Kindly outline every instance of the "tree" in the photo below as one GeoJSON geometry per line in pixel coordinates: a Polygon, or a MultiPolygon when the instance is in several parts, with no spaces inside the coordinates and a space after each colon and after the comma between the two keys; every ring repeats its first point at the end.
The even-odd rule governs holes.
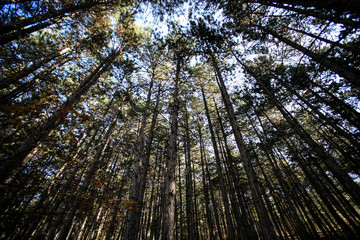
{"type": "Polygon", "coordinates": [[[175,185],[175,171],[177,159],[177,140],[178,118],[178,114],[180,106],[179,98],[180,80],[180,73],[183,62],[182,42],[180,37],[175,35],[174,43],[173,48],[174,60],[176,61],[176,65],[174,81],[174,85],[173,100],[171,104],[170,130],[168,140],[168,149],[166,165],[166,172],[164,178],[164,206],[163,221],[162,238],[170,240],[174,239],[175,221],[174,215],[175,213],[175,196],[176,192],[175,185]]]}
{"type": "Polygon", "coordinates": [[[144,205],[143,200],[150,159],[152,143],[159,110],[159,105],[161,90],[161,84],[159,84],[157,94],[155,106],[153,108],[151,126],[148,135],[148,139],[145,138],[145,132],[147,125],[147,121],[150,114],[150,109],[152,91],[154,86],[154,82],[156,81],[160,71],[159,66],[161,63],[161,58],[157,59],[152,57],[155,55],[161,57],[161,53],[160,50],[150,46],[150,51],[144,54],[150,59],[148,69],[150,77],[150,81],[148,89],[148,93],[145,104],[142,118],[141,127],[139,133],[137,151],[137,155],[134,161],[136,163],[132,188],[130,195],[130,201],[134,202],[135,206],[135,211],[129,212],[126,231],[125,235],[126,239],[138,239],[140,218],[142,210],[144,205]]]}
{"type": "MultiPolygon", "coordinates": [[[[0,44],[2,45],[10,42],[14,40],[19,39],[28,35],[32,33],[48,27],[53,24],[58,23],[64,20],[68,14],[73,14],[79,12],[83,12],[87,10],[91,9],[95,7],[103,7],[110,6],[116,4],[116,1],[91,1],[85,1],[81,3],[76,4],[61,3],[60,7],[49,4],[50,5],[41,6],[39,10],[42,11],[46,9],[47,11],[24,18],[23,19],[21,15],[14,17],[9,21],[6,19],[2,20],[6,23],[3,23],[0,29],[1,33],[1,39],[0,44]]],[[[22,9],[18,9],[18,12],[15,11],[15,14],[19,14],[22,9]]],[[[26,6],[25,10],[32,7],[31,6],[26,6]]],[[[30,0],[29,3],[30,5],[32,4],[30,0]]]]}
{"type": "Polygon", "coordinates": [[[108,70],[111,64],[119,54],[121,49],[114,50],[110,53],[108,57],[103,60],[98,66],[82,83],[62,105],[39,127],[36,136],[32,136],[24,141],[21,147],[10,157],[2,161],[2,165],[0,169],[1,175],[1,182],[5,182],[11,176],[12,172],[16,170],[20,166],[27,163],[33,156],[38,149],[40,142],[43,138],[47,136],[59,125],[66,116],[67,112],[80,100],[81,96],[87,92],[92,85],[94,85],[101,75],[108,70]]]}

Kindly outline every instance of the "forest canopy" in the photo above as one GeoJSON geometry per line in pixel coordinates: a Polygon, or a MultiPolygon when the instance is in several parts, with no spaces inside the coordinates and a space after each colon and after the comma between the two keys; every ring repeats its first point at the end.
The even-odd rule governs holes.
{"type": "Polygon", "coordinates": [[[120,239],[131,240],[144,239],[159,240],[188,239],[232,240],[317,239],[360,239],[360,0],[191,0],[1,0],[0,8],[0,239],[13,240],[120,239]]]}

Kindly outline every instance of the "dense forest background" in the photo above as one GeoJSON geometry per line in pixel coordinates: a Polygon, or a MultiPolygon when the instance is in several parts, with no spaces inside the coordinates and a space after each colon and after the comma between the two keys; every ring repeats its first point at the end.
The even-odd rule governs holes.
{"type": "Polygon", "coordinates": [[[207,0],[179,1],[153,0],[1,0],[0,5],[0,131],[0,239],[78,239],[126,239],[247,240],[302,239],[360,239],[360,39],[360,0],[207,0]]]}

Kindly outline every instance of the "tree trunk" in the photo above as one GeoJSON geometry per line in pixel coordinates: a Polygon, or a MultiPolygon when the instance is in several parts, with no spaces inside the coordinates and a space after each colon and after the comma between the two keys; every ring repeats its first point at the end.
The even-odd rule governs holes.
{"type": "Polygon", "coordinates": [[[296,32],[309,36],[313,38],[329,44],[330,44],[332,48],[337,47],[341,48],[347,51],[352,52],[359,55],[360,53],[360,49],[349,45],[346,45],[339,42],[343,39],[340,39],[335,42],[326,38],[321,37],[318,35],[313,34],[300,29],[293,28],[289,26],[282,25],[280,26],[296,32]]]}
{"type": "Polygon", "coordinates": [[[164,181],[164,200],[163,219],[162,236],[162,240],[173,240],[174,238],[175,223],[174,219],[175,207],[175,197],[176,193],[175,180],[175,171],[177,159],[177,140],[178,118],[178,114],[180,106],[179,94],[180,82],[181,57],[179,53],[177,53],[176,59],[176,63],[175,86],[173,96],[173,103],[171,103],[170,128],[170,132],[168,140],[168,154],[166,164],[166,169],[164,181]]]}
{"type": "MultiPolygon", "coordinates": [[[[229,148],[229,146],[225,132],[224,124],[221,117],[216,104],[215,100],[214,100],[216,115],[217,113],[218,120],[223,138],[224,143],[227,157],[228,161],[227,160],[228,165],[229,173],[231,179],[234,185],[234,192],[236,192],[237,197],[240,207],[241,213],[237,213],[237,209],[233,208],[236,215],[239,215],[240,219],[240,226],[238,226],[239,230],[242,235],[242,239],[254,239],[258,238],[256,232],[251,223],[251,219],[248,217],[249,213],[245,205],[245,201],[244,194],[242,188],[240,184],[242,180],[240,178],[238,173],[238,169],[235,162],[234,163],[234,158],[229,148]]],[[[231,204],[235,207],[237,205],[231,204]]]]}
{"type": "Polygon", "coordinates": [[[83,95],[96,83],[100,76],[108,70],[111,64],[119,54],[121,50],[117,50],[110,53],[108,57],[102,61],[96,69],[92,72],[57,110],[47,119],[41,124],[36,133],[36,135],[32,136],[25,141],[13,155],[7,158],[2,160],[2,164],[0,167],[0,183],[5,182],[11,175],[17,169],[22,165],[25,165],[32,157],[39,147],[42,140],[50,135],[54,129],[62,123],[68,112],[75,104],[79,102],[82,95],[83,95]]]}
{"type": "Polygon", "coordinates": [[[258,75],[245,65],[236,57],[239,63],[245,68],[247,72],[253,76],[263,89],[268,97],[281,113],[285,119],[292,127],[295,131],[309,146],[313,151],[324,163],[333,174],[348,193],[348,194],[352,196],[354,200],[357,204],[360,204],[360,188],[351,178],[348,174],[344,172],[335,160],[324,151],[312,138],[290,114],[275,97],[273,93],[264,83],[259,77],[258,75]]]}
{"type": "Polygon", "coordinates": [[[261,192],[259,188],[258,180],[255,172],[252,166],[250,158],[248,156],[246,146],[241,133],[239,129],[233,107],[226,89],[226,87],[219,69],[214,55],[212,51],[208,49],[211,60],[216,76],[217,80],[221,93],[224,104],[229,117],[231,126],[235,137],[235,140],[241,154],[245,169],[248,179],[251,191],[253,195],[253,201],[258,215],[263,237],[267,240],[271,240],[277,238],[274,230],[270,219],[265,206],[262,200],[261,192]]]}
{"type": "Polygon", "coordinates": [[[196,239],[195,234],[195,229],[196,227],[194,215],[193,193],[192,167],[191,164],[191,150],[189,122],[189,114],[187,110],[187,107],[185,105],[185,149],[186,175],[186,219],[187,223],[188,239],[190,240],[194,240],[196,239]]]}
{"type": "MultiPolygon", "coordinates": [[[[296,232],[302,240],[317,238],[318,238],[317,233],[312,233],[316,235],[315,236],[308,232],[304,224],[300,219],[295,208],[295,205],[290,197],[291,195],[287,185],[284,179],[276,162],[276,159],[273,154],[271,150],[264,149],[265,152],[270,164],[271,164],[271,169],[274,174],[278,180],[282,190],[284,191],[284,195],[286,199],[288,207],[289,207],[290,211],[288,211],[291,217],[295,221],[296,225],[296,232]]],[[[251,120],[249,115],[248,118],[249,119],[251,124],[259,139],[263,146],[265,146],[265,144],[262,139],[264,137],[261,137],[256,128],[255,124],[251,120]]],[[[263,131],[264,132],[265,131],[261,120],[259,116],[257,115],[256,115],[263,131]]],[[[265,138],[266,140],[266,135],[265,138]]]]}
{"type": "Polygon", "coordinates": [[[200,124],[198,121],[198,131],[199,135],[200,153],[201,167],[202,175],[202,181],[203,189],[205,204],[207,223],[209,231],[210,239],[210,240],[214,240],[217,239],[214,235],[214,225],[209,204],[210,206],[208,187],[209,189],[206,179],[206,177],[204,165],[206,165],[207,164],[206,159],[204,155],[203,149],[204,149],[202,137],[202,133],[200,124]]]}
{"type": "MultiPolygon", "coordinates": [[[[143,205],[143,199],[145,188],[145,184],[147,176],[147,170],[149,162],[149,158],[146,158],[145,149],[145,130],[147,126],[147,121],[149,114],[149,109],[151,101],[152,90],[154,82],[154,78],[152,78],[150,82],[149,87],[147,98],[145,105],[141,126],[137,143],[137,151],[135,159],[135,168],[133,181],[130,196],[130,201],[135,203],[135,211],[129,211],[128,214],[125,234],[125,238],[129,240],[136,240],[138,236],[139,231],[140,219],[141,214],[143,205]]],[[[153,121],[151,132],[152,136],[153,134],[156,118],[153,121]]],[[[157,109],[155,107],[153,115],[157,118],[157,109]]],[[[151,146],[151,142],[147,143],[151,146]]]]}
{"type": "Polygon", "coordinates": [[[221,165],[221,162],[219,153],[218,146],[215,135],[211,120],[207,103],[203,88],[201,85],[201,90],[205,109],[205,113],[207,118],[209,131],[210,131],[211,139],[213,147],[216,163],[217,172],[219,180],[221,193],[224,206],[225,210],[226,222],[226,227],[229,240],[230,239],[235,239],[235,230],[233,224],[233,222],[231,216],[229,204],[229,200],[227,194],[227,190],[224,179],[223,172],[221,165]]]}
{"type": "Polygon", "coordinates": [[[326,104],[327,105],[337,113],[339,113],[344,120],[346,119],[350,124],[354,126],[358,129],[360,130],[360,122],[358,121],[360,118],[360,113],[358,112],[352,107],[337,97],[332,93],[328,90],[322,86],[314,82],[312,83],[314,84],[321,89],[322,92],[327,93],[325,94],[329,96],[327,97],[323,97],[317,92],[310,88],[308,89],[315,97],[316,95],[316,99],[326,104]]]}
{"type": "Polygon", "coordinates": [[[85,193],[88,189],[91,183],[91,179],[94,177],[99,166],[102,161],[103,156],[110,140],[111,134],[117,122],[118,116],[121,108],[119,108],[117,113],[115,113],[115,116],[110,125],[104,137],[104,141],[99,148],[96,155],[92,161],[91,167],[89,169],[88,173],[87,173],[83,183],[80,187],[78,195],[77,195],[73,204],[71,208],[59,235],[58,240],[66,240],[70,230],[74,218],[77,211],[82,200],[79,196],[79,194],[85,193]]]}
{"type": "Polygon", "coordinates": [[[346,66],[342,65],[339,63],[326,57],[316,53],[294,42],[274,31],[268,28],[258,25],[254,25],[266,33],[269,34],[278,39],[286,44],[303,53],[309,57],[316,62],[332,71],[342,77],[346,80],[354,87],[358,89],[360,88],[360,83],[359,79],[360,75],[360,70],[356,69],[346,66]]]}
{"type": "MultiPolygon", "coordinates": [[[[298,4],[291,4],[289,0],[290,5],[285,5],[283,4],[288,2],[284,1],[277,1],[255,0],[247,0],[250,2],[256,2],[261,3],[268,6],[271,6],[284,9],[302,14],[306,16],[311,16],[320,19],[330,21],[336,23],[344,24],[345,26],[349,26],[355,28],[360,28],[360,24],[357,21],[342,17],[337,14],[333,14],[328,8],[328,13],[324,13],[324,11],[319,11],[311,9],[309,9],[309,4],[307,2],[301,1],[301,4],[300,3],[300,1],[297,1],[298,4]],[[295,7],[296,5],[302,5],[303,4],[308,5],[303,8],[295,7]]],[[[318,6],[324,7],[325,5],[323,1],[318,1],[318,6]]],[[[339,2],[337,7],[341,6],[344,3],[340,0],[337,1],[339,2]]],[[[359,8],[360,6],[358,2],[356,8],[352,8],[351,11],[352,11],[359,8]]],[[[349,0],[346,2],[354,2],[350,0],[349,0]]],[[[332,6],[336,6],[336,3],[335,5],[332,6]]]]}

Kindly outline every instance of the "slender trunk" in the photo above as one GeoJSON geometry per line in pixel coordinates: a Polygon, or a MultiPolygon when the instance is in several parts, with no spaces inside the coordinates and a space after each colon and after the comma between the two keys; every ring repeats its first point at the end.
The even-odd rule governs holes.
{"type": "MultiPolygon", "coordinates": [[[[329,194],[329,190],[325,187],[326,185],[322,183],[319,178],[317,178],[318,173],[314,172],[311,166],[309,166],[304,158],[299,152],[296,148],[294,143],[290,143],[289,139],[282,137],[282,139],[285,143],[289,149],[292,154],[294,159],[297,162],[304,173],[308,178],[310,183],[315,189],[326,206],[332,214],[333,214],[334,218],[338,220],[338,225],[342,225],[345,230],[346,228],[349,233],[349,228],[339,216],[333,206],[338,206],[338,202],[334,198],[333,196],[329,194]]],[[[312,199],[305,188],[300,183],[296,186],[299,186],[300,192],[308,199],[304,202],[309,204],[309,199],[312,203],[312,199]]],[[[314,202],[314,205],[308,205],[311,210],[311,213],[315,212],[319,213],[313,215],[313,219],[318,219],[318,216],[323,216],[323,214],[319,212],[314,202]]],[[[282,136],[286,136],[285,132],[281,129],[277,127],[277,125],[273,123],[269,117],[263,112],[264,115],[275,128],[282,136]]],[[[329,227],[331,230],[331,225],[336,225],[336,223],[329,223],[327,219],[324,216],[323,220],[325,221],[325,227],[329,227]]],[[[286,158],[280,153],[282,152],[278,150],[282,157],[282,160],[286,158]]],[[[295,177],[293,179],[296,183],[299,180],[295,177]]],[[[282,169],[290,169],[284,167],[282,169]]],[[[323,226],[320,223],[319,226],[323,226]]],[[[283,165],[281,160],[280,163],[283,165]]],[[[323,231],[326,233],[328,231],[323,231]]],[[[321,206],[323,205],[321,202],[321,206]]]]}
{"type": "MultiPolygon", "coordinates": [[[[274,174],[278,180],[281,187],[284,192],[284,195],[286,199],[288,207],[289,207],[290,211],[288,211],[291,217],[295,221],[296,225],[296,233],[299,234],[300,239],[306,240],[309,239],[313,239],[315,235],[311,235],[307,230],[304,224],[300,219],[295,208],[295,205],[290,198],[291,194],[287,185],[282,175],[276,162],[276,160],[271,150],[264,149],[265,152],[271,166],[271,169],[274,174]]],[[[262,139],[262,138],[258,132],[255,125],[251,119],[249,115],[248,118],[254,130],[263,146],[265,146],[265,144],[262,139]]],[[[263,131],[264,132],[265,131],[261,120],[259,116],[257,115],[256,115],[263,131]]],[[[318,238],[317,234],[314,238],[318,238]]],[[[265,138],[266,140],[266,135],[265,138]]]]}
{"type": "MultiPolygon", "coordinates": [[[[300,6],[306,9],[307,8],[315,7],[317,9],[322,11],[325,10],[329,12],[334,12],[335,10],[335,15],[339,15],[351,13],[354,14],[358,14],[357,8],[358,10],[360,6],[360,2],[356,0],[334,0],[330,1],[312,0],[305,1],[297,0],[276,0],[275,2],[279,4],[285,4],[295,6],[300,6]]],[[[256,2],[266,4],[270,1],[264,0],[250,0],[250,2],[256,2]]]]}
{"type": "Polygon", "coordinates": [[[155,174],[159,171],[157,171],[158,167],[160,170],[160,163],[162,150],[160,148],[160,140],[157,144],[155,158],[151,183],[151,193],[149,205],[149,210],[148,214],[147,225],[144,234],[144,238],[147,239],[152,239],[151,237],[149,238],[149,230],[150,230],[154,220],[153,216],[153,212],[157,211],[156,210],[156,199],[157,195],[155,191],[155,185],[156,187],[158,182],[159,184],[159,174],[155,174]]]}
{"type": "Polygon", "coordinates": [[[161,213],[160,209],[161,199],[162,186],[161,182],[163,167],[163,157],[164,153],[163,148],[160,148],[159,151],[158,169],[155,184],[156,182],[156,188],[155,199],[151,225],[150,228],[150,235],[149,239],[159,239],[159,230],[161,223],[161,213]]]}
{"type": "MultiPolygon", "coordinates": [[[[320,19],[325,20],[336,23],[345,24],[343,25],[355,28],[360,28],[360,25],[358,21],[353,20],[345,18],[335,15],[331,13],[327,14],[320,11],[311,10],[304,8],[300,8],[288,5],[284,5],[284,4],[279,2],[275,3],[270,1],[265,2],[267,3],[263,3],[266,5],[278,8],[282,8],[283,9],[301,14],[306,16],[313,17],[320,19]]],[[[258,0],[249,0],[255,2],[258,0]]]]}
{"type": "Polygon", "coordinates": [[[250,187],[253,197],[253,201],[258,215],[263,237],[267,240],[271,240],[277,238],[274,230],[270,219],[265,206],[262,200],[261,192],[259,188],[258,180],[250,159],[248,155],[245,143],[239,128],[237,122],[233,107],[228,94],[226,87],[219,69],[214,55],[210,49],[208,49],[215,72],[222,97],[230,122],[235,138],[236,143],[239,149],[244,165],[245,170],[247,175],[250,187]]]}
{"type": "Polygon", "coordinates": [[[192,181],[193,185],[193,193],[194,199],[193,197],[194,205],[194,231],[195,239],[197,240],[201,240],[202,234],[199,234],[200,219],[200,215],[198,202],[197,198],[198,194],[197,193],[196,175],[194,165],[192,165],[192,169],[193,171],[192,173],[193,177],[192,181]]]}
{"type": "Polygon", "coordinates": [[[224,177],[222,172],[223,172],[221,165],[221,162],[217,143],[214,130],[212,124],[206,99],[202,85],[201,87],[202,95],[205,109],[205,113],[207,118],[209,131],[210,131],[211,139],[213,147],[216,163],[217,172],[221,189],[221,193],[224,206],[225,210],[226,222],[226,227],[229,240],[230,239],[235,239],[235,231],[232,220],[230,212],[229,201],[227,193],[226,188],[224,177]]]}
{"type": "MultiPolygon", "coordinates": [[[[216,228],[217,230],[215,236],[217,235],[217,237],[221,240],[223,239],[224,233],[224,232],[221,226],[220,219],[220,218],[222,214],[222,209],[218,204],[215,198],[214,187],[213,187],[210,185],[211,181],[210,173],[208,165],[206,163],[205,168],[207,180],[209,184],[210,188],[210,198],[212,203],[213,209],[213,213],[215,218],[216,228]]],[[[206,157],[205,158],[206,160],[206,157]]]]}
{"type": "Polygon", "coordinates": [[[189,114],[187,110],[187,107],[185,106],[185,151],[186,173],[185,175],[186,179],[186,217],[187,225],[188,239],[190,240],[194,240],[196,239],[195,234],[195,228],[196,226],[194,216],[193,194],[192,168],[191,163],[191,152],[190,139],[189,118],[189,114]]]}
{"type": "Polygon", "coordinates": [[[32,33],[40,30],[50,26],[56,23],[58,21],[56,20],[51,20],[48,22],[40,23],[36,25],[29,27],[30,28],[21,29],[13,33],[10,33],[2,35],[0,39],[0,45],[4,45],[10,42],[15,40],[19,40],[25,37],[30,35],[32,33]]]}
{"type": "Polygon", "coordinates": [[[255,26],[267,33],[277,38],[281,41],[299,51],[310,57],[311,59],[342,77],[350,83],[354,87],[360,89],[360,83],[359,79],[360,75],[360,70],[345,66],[333,60],[321,55],[314,52],[294,42],[274,31],[268,28],[258,25],[255,26]]]}
{"type": "Polygon", "coordinates": [[[340,39],[335,42],[326,38],[321,37],[318,35],[313,34],[300,29],[293,28],[289,26],[282,25],[280,26],[296,32],[309,36],[313,38],[329,44],[333,47],[338,47],[350,52],[352,52],[359,55],[360,53],[360,49],[355,47],[349,46],[351,45],[346,45],[339,42],[343,39],[340,39]]]}
{"type": "MultiPolygon", "coordinates": [[[[275,206],[272,205],[268,197],[265,192],[269,191],[269,193],[274,193],[273,185],[272,184],[265,173],[263,169],[262,164],[259,159],[256,153],[255,156],[257,165],[260,170],[261,174],[261,175],[265,178],[258,182],[260,182],[260,188],[264,197],[264,200],[273,223],[274,223],[274,226],[277,230],[278,235],[286,239],[289,232],[291,234],[290,238],[293,239],[294,237],[291,231],[290,223],[285,219],[285,214],[287,213],[282,213],[279,208],[279,211],[278,209],[279,214],[279,215],[275,215],[275,211],[274,209],[276,205],[278,208],[278,204],[275,200],[275,206]],[[282,221],[279,220],[279,216],[281,217],[282,221]]],[[[255,150],[252,142],[250,140],[250,145],[253,149],[253,151],[255,150]]]]}
{"type": "MultiPolygon", "coordinates": [[[[93,160],[91,167],[89,169],[88,173],[87,173],[83,183],[80,187],[79,190],[79,194],[85,193],[88,189],[91,183],[91,179],[94,177],[99,166],[102,161],[103,156],[110,140],[111,134],[117,122],[118,117],[119,113],[116,113],[115,116],[110,125],[105,136],[104,137],[104,141],[99,148],[96,155],[93,160]]],[[[70,230],[74,218],[77,211],[82,200],[79,196],[80,195],[77,195],[73,204],[71,208],[59,235],[58,240],[66,240],[70,230]]],[[[118,110],[120,113],[120,108],[118,110]]]]}
{"type": "MultiPolygon", "coordinates": [[[[293,156],[294,159],[299,165],[307,177],[309,181],[319,195],[324,204],[328,210],[334,218],[338,225],[342,227],[348,235],[353,237],[357,235],[356,234],[349,225],[352,225],[356,230],[357,228],[350,219],[350,224],[345,223],[344,219],[339,215],[339,212],[345,216],[347,216],[347,214],[336,198],[331,194],[331,190],[328,187],[326,183],[319,178],[320,176],[328,178],[325,174],[322,173],[323,169],[318,169],[321,171],[315,171],[313,168],[295,146],[294,142],[291,144],[287,138],[283,138],[286,144],[294,155],[293,156]]],[[[279,132],[285,135],[281,129],[277,128],[277,126],[272,123],[276,128],[279,132]]]]}
{"type": "Polygon", "coordinates": [[[292,88],[283,82],[281,82],[282,85],[293,94],[300,100],[306,104],[314,113],[318,115],[320,120],[323,120],[335,130],[343,137],[347,139],[351,145],[352,144],[355,147],[359,149],[360,149],[360,143],[355,139],[346,131],[342,128],[336,124],[334,120],[326,116],[321,112],[317,108],[304,98],[296,91],[292,88]]]}
{"type": "Polygon", "coordinates": [[[360,188],[358,184],[354,182],[348,174],[344,172],[335,160],[324,151],[312,138],[302,127],[290,114],[275,97],[273,93],[264,83],[258,76],[258,75],[245,65],[236,57],[238,61],[256,80],[261,86],[271,101],[277,108],[281,113],[285,119],[295,131],[309,146],[314,152],[324,163],[328,168],[334,175],[347,192],[354,200],[358,204],[360,204],[360,188]]]}
{"type": "MultiPolygon", "coordinates": [[[[238,170],[228,144],[226,135],[224,125],[216,104],[215,99],[214,101],[215,107],[215,111],[217,115],[225,147],[227,157],[228,161],[229,169],[230,176],[234,184],[235,190],[240,207],[241,213],[238,214],[241,215],[239,230],[243,235],[243,239],[254,239],[258,238],[255,230],[249,222],[251,220],[248,216],[248,211],[246,210],[244,194],[242,188],[240,184],[242,180],[238,176],[238,170]]],[[[234,210],[237,216],[235,209],[234,210]]]]}
{"type": "Polygon", "coordinates": [[[147,125],[147,120],[149,116],[149,108],[151,101],[152,90],[154,82],[154,78],[152,78],[149,84],[149,88],[144,110],[138,139],[137,144],[137,151],[135,159],[135,168],[133,181],[131,189],[130,197],[130,201],[135,202],[134,211],[129,211],[126,225],[125,238],[129,240],[136,240],[138,236],[140,219],[142,208],[143,203],[142,203],[145,187],[143,190],[141,183],[146,181],[147,176],[147,171],[144,171],[145,165],[148,165],[148,159],[145,159],[145,155],[144,151],[145,147],[145,132],[147,125]]]}
{"type": "Polygon", "coordinates": [[[360,122],[358,121],[360,118],[360,113],[343,101],[337,97],[332,93],[328,90],[319,84],[313,82],[316,86],[320,88],[322,92],[326,93],[327,97],[325,95],[324,97],[310,88],[308,89],[315,97],[316,95],[316,99],[321,101],[326,104],[335,111],[335,112],[340,114],[342,118],[347,120],[350,124],[354,126],[358,129],[360,129],[360,122]]]}
{"type": "MultiPolygon", "coordinates": [[[[107,231],[106,238],[104,239],[109,240],[113,237],[113,236],[115,229],[116,221],[118,217],[119,207],[120,203],[117,203],[114,209],[110,223],[110,225],[107,231]]],[[[129,163],[128,167],[122,175],[122,178],[120,186],[119,185],[117,192],[118,190],[117,196],[118,194],[118,200],[120,200],[122,199],[124,194],[123,190],[126,185],[128,181],[129,177],[127,176],[129,171],[130,171],[130,167],[131,165],[129,163]]]]}
{"type": "Polygon", "coordinates": [[[33,156],[37,151],[42,140],[50,135],[54,129],[62,123],[68,112],[72,107],[80,101],[81,96],[85,94],[97,81],[101,75],[107,71],[114,60],[119,54],[121,50],[117,50],[110,53],[108,57],[102,61],[96,69],[92,72],[57,110],[42,124],[41,124],[36,133],[36,135],[32,136],[25,141],[12,156],[2,160],[2,163],[0,167],[0,183],[4,182],[11,176],[12,172],[19,168],[21,165],[25,165],[33,156]]]}
{"type": "MultiPolygon", "coordinates": [[[[178,165],[178,183],[179,201],[179,206],[183,207],[183,203],[182,186],[182,180],[181,167],[181,161],[179,158],[178,165]]],[[[178,228],[181,230],[179,231],[180,237],[177,238],[179,239],[184,239],[183,222],[182,220],[183,216],[183,211],[180,210],[178,214],[177,215],[177,221],[179,221],[179,223],[178,228]]]]}
{"type": "MultiPolygon", "coordinates": [[[[66,48],[58,52],[54,53],[35,62],[29,66],[25,67],[19,71],[14,73],[12,73],[10,77],[6,77],[0,78],[0,89],[6,88],[11,82],[15,82],[20,79],[22,79],[44,66],[49,62],[61,56],[70,50],[70,48],[66,48]]],[[[1,97],[0,101],[3,101],[3,97],[1,97]]]]}
{"type": "Polygon", "coordinates": [[[200,152],[201,167],[202,175],[202,181],[203,189],[205,204],[206,215],[207,221],[208,229],[210,236],[210,240],[214,240],[216,239],[214,235],[214,225],[209,205],[210,205],[208,187],[209,189],[206,179],[206,177],[204,165],[208,164],[207,163],[206,160],[204,156],[204,148],[203,144],[201,127],[199,121],[198,124],[198,132],[199,136],[200,152]]]}
{"type": "Polygon", "coordinates": [[[178,118],[178,114],[180,106],[179,92],[180,84],[180,73],[181,63],[182,59],[179,53],[177,53],[176,59],[176,63],[175,86],[173,96],[173,101],[171,104],[170,129],[170,132],[168,140],[168,154],[166,164],[166,169],[164,181],[164,201],[162,233],[162,240],[174,240],[175,220],[174,222],[175,204],[176,189],[175,184],[175,171],[177,159],[177,140],[178,118]]]}

